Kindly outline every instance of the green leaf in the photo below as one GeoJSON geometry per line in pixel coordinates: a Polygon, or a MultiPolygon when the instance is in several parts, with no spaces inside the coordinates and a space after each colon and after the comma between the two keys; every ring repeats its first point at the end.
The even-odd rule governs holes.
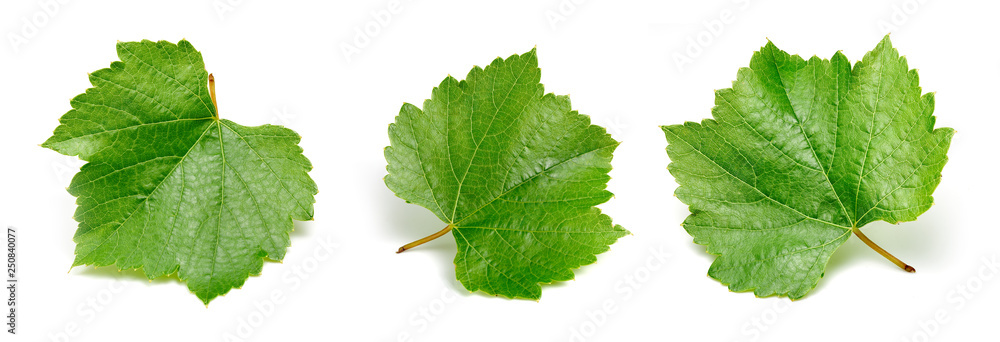
{"type": "Polygon", "coordinates": [[[177,43],[144,41],[117,43],[119,61],[89,75],[93,87],[71,100],[72,109],[62,117],[52,137],[41,145],[66,155],[75,155],[87,162],[75,176],[67,190],[78,199],[75,265],[115,266],[119,269],[141,269],[149,279],[176,273],[204,303],[243,285],[248,276],[260,274],[264,258],[281,261],[285,253],[294,220],[312,220],[316,185],[308,175],[311,165],[297,144],[300,138],[294,131],[278,126],[247,127],[219,118],[201,55],[187,40],[177,43]]]}
{"type": "Polygon", "coordinates": [[[441,232],[401,248],[399,252],[451,231],[459,246],[455,262],[458,280],[469,290],[513,298],[539,299],[541,294],[540,284],[573,279],[572,269],[597,261],[595,256],[628,232],[594,207],[609,200],[613,194],[605,190],[613,152],[618,144],[602,127],[591,125],[589,118],[572,110],[568,97],[544,93],[534,49],[528,53],[495,60],[487,68],[474,67],[463,82],[448,76],[433,92],[431,99],[424,102],[423,109],[404,103],[394,124],[388,126],[391,145],[385,149],[388,173],[384,182],[399,197],[427,208],[448,225],[441,232]]]}
{"type": "MultiPolygon", "coordinates": [[[[749,68],[741,68],[732,88],[717,91],[712,120],[662,127],[668,141],[667,153],[672,161],[668,168],[679,184],[675,195],[690,207],[691,212],[682,225],[698,244],[707,245],[708,252],[717,256],[708,273],[734,291],[754,291],[755,296],[782,295],[798,300],[816,286],[831,255],[854,233],[870,246],[877,247],[857,229],[877,219],[892,223],[914,220],[933,204],[932,193],[939,183],[953,131],[949,128],[934,129],[934,93],[921,95],[917,74],[895,50],[887,36],[854,67],[839,51],[829,60],[813,57],[808,60],[781,51],[770,42],[752,57],[749,68]]],[[[881,250],[886,257],[912,272],[910,267],[881,250]]]]}

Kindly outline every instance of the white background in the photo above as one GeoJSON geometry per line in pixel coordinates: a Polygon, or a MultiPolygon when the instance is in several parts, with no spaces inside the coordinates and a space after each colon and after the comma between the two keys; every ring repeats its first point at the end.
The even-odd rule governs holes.
{"type": "Polygon", "coordinates": [[[788,341],[811,340],[945,341],[997,339],[993,327],[1000,318],[1000,282],[982,260],[997,257],[997,99],[1000,68],[996,1],[807,1],[606,1],[560,0],[491,2],[403,0],[383,25],[370,14],[390,8],[389,1],[259,1],[83,2],[63,0],[55,14],[46,14],[42,1],[3,1],[0,10],[0,114],[0,222],[20,229],[19,339],[26,341],[208,340],[489,340],[641,340],[788,341]],[[853,237],[834,255],[819,286],[800,302],[732,292],[705,275],[712,259],[679,225],[688,210],[671,195],[676,185],[666,170],[665,139],[658,126],[708,118],[716,89],[726,88],[768,38],[788,52],[828,58],[840,49],[854,62],[875,46],[889,29],[894,45],[920,73],[923,90],[937,92],[937,125],[957,128],[934,206],[916,221],[895,226],[875,222],[864,229],[873,240],[918,269],[916,274],[904,273],[853,237]],[[147,282],[139,272],[73,267],[74,198],[64,190],[81,162],[40,147],[70,107],[69,100],[90,86],[86,75],[116,60],[115,42],[145,39],[174,41],[185,38],[203,53],[208,70],[216,75],[221,116],[246,125],[277,123],[299,131],[319,189],[313,222],[298,222],[284,263],[266,263],[262,274],[206,307],[174,278],[147,282]],[[455,241],[449,235],[398,256],[398,246],[441,229],[445,225],[427,210],[397,198],[382,184],[387,127],[404,102],[421,103],[448,73],[462,79],[473,65],[485,65],[497,57],[526,52],[536,45],[546,91],[572,95],[573,107],[607,128],[622,144],[616,151],[609,189],[617,196],[600,208],[635,234],[621,239],[594,264],[577,271],[577,280],[544,287],[541,301],[509,300],[465,291],[454,276],[455,241]],[[24,34],[25,21],[35,21],[35,34],[24,34]],[[348,44],[360,50],[348,58],[342,51],[348,44]],[[367,29],[375,34],[359,39],[357,30],[367,29]],[[11,45],[12,34],[26,41],[11,45]],[[679,68],[677,59],[691,59],[679,68]]]}

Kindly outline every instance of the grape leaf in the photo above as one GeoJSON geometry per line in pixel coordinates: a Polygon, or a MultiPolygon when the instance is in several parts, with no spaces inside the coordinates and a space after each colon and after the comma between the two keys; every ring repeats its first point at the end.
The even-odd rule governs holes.
{"type": "Polygon", "coordinates": [[[457,279],[470,291],[481,290],[489,294],[514,298],[539,299],[541,294],[541,284],[574,279],[573,269],[597,261],[595,256],[628,232],[594,206],[608,201],[613,194],[605,190],[613,152],[618,144],[602,127],[591,124],[589,118],[572,110],[569,97],[543,93],[535,49],[525,54],[496,59],[486,68],[474,67],[461,82],[450,76],[440,83],[421,109],[409,103],[403,105],[395,122],[389,126],[390,146],[385,149],[388,173],[384,182],[396,195],[410,203],[416,203],[434,212],[448,226],[439,232],[401,248],[399,252],[452,231],[458,250],[455,260],[457,279]]]}
{"type": "Polygon", "coordinates": [[[42,146],[66,155],[75,155],[87,162],[74,177],[67,191],[78,198],[75,265],[115,266],[119,269],[140,269],[150,279],[175,273],[204,304],[234,288],[241,287],[249,276],[260,274],[264,258],[281,261],[290,242],[288,234],[293,228],[292,220],[312,220],[316,185],[308,175],[311,165],[297,144],[300,138],[294,131],[278,126],[246,127],[218,117],[214,93],[200,53],[185,39],[177,43],[144,41],[117,43],[119,60],[89,75],[93,87],[71,100],[72,109],[62,117],[53,135],[42,146]]]}
{"type": "Polygon", "coordinates": [[[917,71],[908,69],[906,58],[899,56],[887,36],[854,67],[840,51],[829,60],[813,57],[808,60],[783,52],[770,42],[752,57],[749,68],[741,68],[732,88],[717,90],[712,120],[661,127],[668,141],[669,170],[679,184],[675,194],[692,211],[682,224],[697,244],[707,245],[707,251],[717,256],[708,273],[734,291],[753,291],[756,296],[782,295],[798,300],[816,286],[832,253],[854,233],[867,244],[909,272],[914,269],[884,251],[864,236],[859,228],[878,219],[893,223],[914,220],[933,204],[932,193],[939,183],[953,131],[949,128],[934,128],[934,93],[921,95],[917,71]]]}

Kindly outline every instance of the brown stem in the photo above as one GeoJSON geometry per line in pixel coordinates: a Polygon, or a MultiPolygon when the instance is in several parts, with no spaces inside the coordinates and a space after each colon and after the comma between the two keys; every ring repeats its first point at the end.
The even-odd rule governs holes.
{"type": "Polygon", "coordinates": [[[859,228],[853,227],[852,229],[853,233],[859,237],[864,243],[884,257],[899,267],[907,272],[913,273],[916,270],[913,267],[903,262],[891,254],[886,251],[871,240],[864,234],[863,234],[859,228]]]}
{"type": "Polygon", "coordinates": [[[215,86],[215,82],[214,75],[210,73],[209,76],[209,80],[210,96],[217,113],[216,112],[216,116],[218,116],[218,108],[217,104],[215,86]]]}
{"type": "Polygon", "coordinates": [[[400,253],[404,251],[415,247],[440,237],[444,235],[452,229],[452,225],[448,225],[443,229],[435,233],[428,236],[407,244],[399,248],[396,253],[400,253]]]}

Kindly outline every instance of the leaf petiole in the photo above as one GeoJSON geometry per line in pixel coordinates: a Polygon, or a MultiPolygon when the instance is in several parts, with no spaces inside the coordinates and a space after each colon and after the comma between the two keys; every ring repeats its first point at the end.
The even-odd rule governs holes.
{"type": "Polygon", "coordinates": [[[886,251],[871,240],[864,234],[861,231],[858,227],[852,227],[853,233],[859,237],[864,243],[884,257],[892,262],[899,267],[907,272],[914,273],[915,269],[911,266],[903,262],[902,261],[886,251]]]}
{"type": "Polygon", "coordinates": [[[435,233],[428,236],[412,242],[405,245],[399,248],[396,252],[397,254],[409,249],[413,248],[440,237],[444,235],[452,229],[452,225],[448,225],[443,229],[435,233]]]}
{"type": "Polygon", "coordinates": [[[215,82],[214,75],[210,73],[209,76],[209,83],[210,95],[214,108],[215,106],[216,114],[216,119],[218,116],[218,108],[217,104],[215,86],[215,82]]]}

